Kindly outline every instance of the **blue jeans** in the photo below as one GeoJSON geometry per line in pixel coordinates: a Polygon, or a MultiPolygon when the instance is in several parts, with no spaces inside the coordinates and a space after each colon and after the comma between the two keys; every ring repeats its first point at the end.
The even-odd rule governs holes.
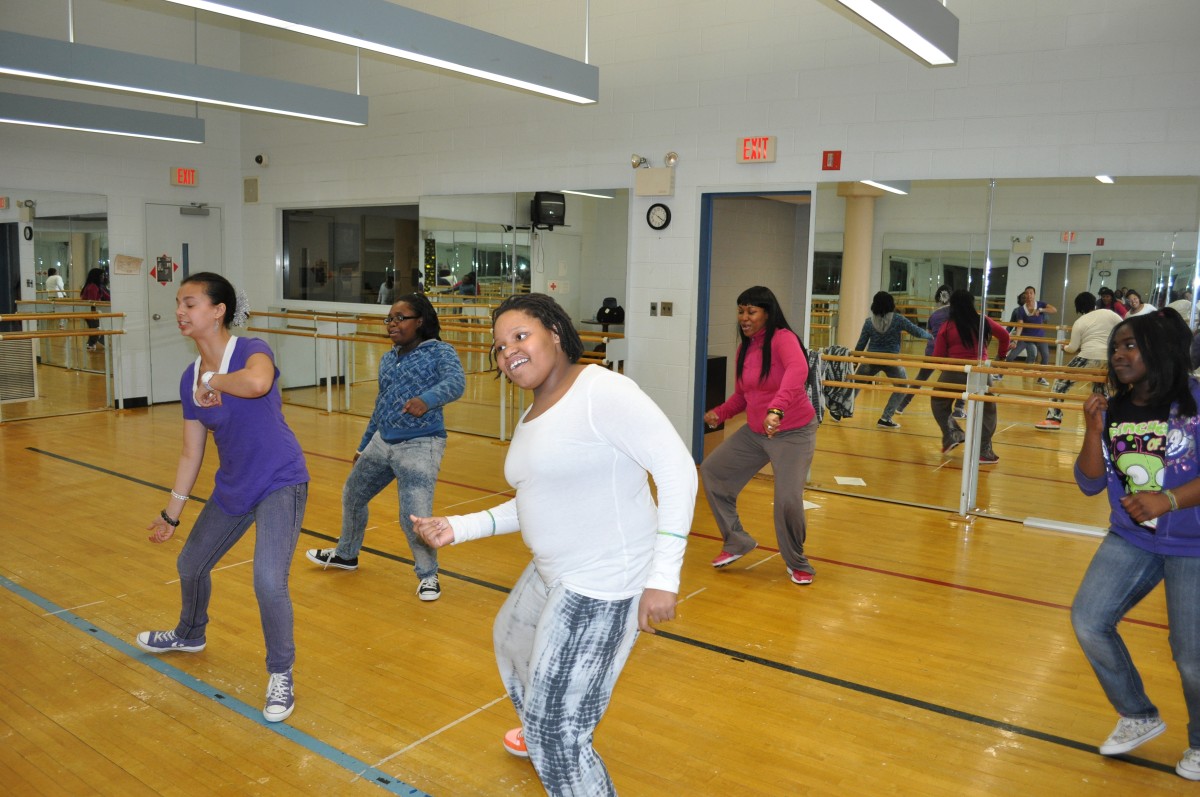
{"type": "Polygon", "coordinates": [[[294,664],[293,610],[288,587],[289,570],[297,545],[307,501],[308,483],[282,487],[267,495],[247,514],[236,516],[226,514],[211,501],[204,505],[177,560],[182,596],[182,609],[176,633],[182,640],[204,639],[209,618],[207,612],[212,590],[211,571],[218,561],[242,538],[252,523],[256,524],[253,570],[253,579],[266,646],[266,666],[269,673],[287,672],[294,664]]]}
{"type": "Polygon", "coordinates": [[[1181,678],[1189,719],[1188,730],[1189,746],[1200,749],[1200,557],[1170,556],[1147,552],[1111,532],[1103,540],[1086,573],[1074,600],[1071,617],[1076,636],[1108,699],[1120,715],[1132,718],[1158,717],[1159,712],[1146,693],[1141,678],[1117,629],[1118,622],[1160,582],[1164,582],[1169,626],[1169,644],[1181,678]]]}
{"type": "Polygon", "coordinates": [[[499,612],[494,625],[493,639],[500,676],[521,721],[531,762],[550,797],[615,797],[616,792],[605,765],[592,746],[594,731],[610,702],[612,690],[638,636],[637,616],[640,596],[610,601],[583,596],[566,588],[563,584],[547,585],[530,562],[499,612]]]}
{"type": "Polygon", "coordinates": [[[446,437],[427,436],[392,444],[386,442],[376,432],[354,465],[344,487],[342,530],[335,552],[337,556],[347,559],[357,557],[362,547],[369,514],[368,503],[395,479],[399,500],[399,521],[414,557],[416,576],[423,579],[438,573],[437,551],[428,546],[414,531],[410,516],[427,517],[432,515],[434,490],[446,444],[446,437]]]}
{"type": "Polygon", "coordinates": [[[1044,342],[1028,341],[1017,341],[1014,349],[1008,353],[1005,360],[1009,362],[1015,361],[1022,351],[1026,351],[1026,364],[1049,364],[1049,348],[1048,344],[1044,342]]]}
{"type": "MultiPolygon", "coordinates": [[[[861,364],[856,372],[860,376],[870,376],[881,372],[890,378],[903,379],[907,376],[905,368],[901,366],[888,366],[876,364],[861,364]]],[[[882,420],[891,420],[897,408],[904,404],[904,400],[909,394],[897,393],[891,393],[881,416],[882,420]]],[[[855,390],[853,395],[857,396],[858,390],[855,390]]]]}

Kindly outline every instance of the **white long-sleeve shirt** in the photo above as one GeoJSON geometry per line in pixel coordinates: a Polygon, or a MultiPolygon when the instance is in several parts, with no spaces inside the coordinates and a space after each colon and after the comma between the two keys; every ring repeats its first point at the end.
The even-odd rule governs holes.
{"type": "Polygon", "coordinates": [[[681,439],[660,409],[632,380],[598,366],[587,366],[558,402],[533,420],[520,419],[505,462],[505,478],[516,491],[516,498],[487,511],[449,518],[457,542],[520,530],[543,580],[550,586],[560,582],[573,591],[596,599],[615,600],[637,595],[647,587],[678,593],[681,565],[694,510],[697,487],[696,467],[681,439]],[[651,494],[647,473],[653,477],[657,492],[657,507],[651,494]]]}
{"type": "Polygon", "coordinates": [[[1112,310],[1100,308],[1080,316],[1072,326],[1070,339],[1064,349],[1067,354],[1076,355],[1092,360],[1106,361],[1108,357],[1108,343],[1112,330],[1121,320],[1120,316],[1112,310]]]}

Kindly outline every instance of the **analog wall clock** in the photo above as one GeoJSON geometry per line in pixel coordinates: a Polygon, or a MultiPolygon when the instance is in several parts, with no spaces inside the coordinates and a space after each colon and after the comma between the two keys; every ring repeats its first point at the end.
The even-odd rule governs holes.
{"type": "Polygon", "coordinates": [[[1018,267],[1023,267],[1027,266],[1029,262],[1029,258],[1023,255],[1017,258],[1017,263],[1018,267]]]}
{"type": "Polygon", "coordinates": [[[658,230],[663,230],[670,224],[671,218],[671,212],[667,205],[660,203],[656,203],[651,205],[647,211],[646,218],[647,222],[651,229],[658,230]]]}

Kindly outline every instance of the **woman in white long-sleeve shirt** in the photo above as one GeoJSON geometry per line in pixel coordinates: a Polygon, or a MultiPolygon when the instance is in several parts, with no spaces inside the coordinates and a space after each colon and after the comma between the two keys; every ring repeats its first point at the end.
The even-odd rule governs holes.
{"type": "Polygon", "coordinates": [[[605,766],[592,747],[592,735],[610,700],[612,689],[640,630],[655,633],[651,623],[673,619],[683,556],[694,509],[697,486],[696,469],[688,451],[665,415],[630,379],[600,367],[577,364],[584,347],[568,316],[550,296],[530,294],[509,297],[493,313],[494,353],[499,370],[520,387],[532,391],[534,400],[515,430],[505,465],[505,477],[516,490],[516,498],[484,512],[447,518],[414,518],[415,528],[432,547],[520,530],[534,556],[494,621],[494,640],[498,669],[523,725],[505,735],[506,750],[529,758],[550,795],[616,794],[605,766]],[[651,496],[647,473],[654,478],[659,504],[651,496]]]}

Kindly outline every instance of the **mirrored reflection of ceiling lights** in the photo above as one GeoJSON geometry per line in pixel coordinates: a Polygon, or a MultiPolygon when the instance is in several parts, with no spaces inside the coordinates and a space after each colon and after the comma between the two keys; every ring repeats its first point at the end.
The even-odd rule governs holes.
{"type": "Polygon", "coordinates": [[[381,0],[196,0],[168,0],[177,4],[283,29],[376,52],[582,104],[592,104],[598,100],[599,78],[598,67],[381,0]]]}
{"type": "Polygon", "coordinates": [[[1095,179],[1101,183],[1106,184],[1114,184],[1115,180],[1111,176],[1107,175],[1096,175],[1095,179]]]}
{"type": "Polygon", "coordinates": [[[0,74],[5,74],[198,102],[362,127],[367,121],[367,97],[188,63],[4,31],[0,31],[0,74]]]}
{"type": "Polygon", "coordinates": [[[959,19],[939,0],[838,0],[842,5],[854,12],[905,48],[927,63],[934,66],[954,64],[958,57],[959,19]]]}
{"type": "Polygon", "coordinates": [[[615,197],[610,193],[606,193],[595,190],[577,190],[561,189],[560,192],[566,194],[570,194],[601,199],[612,199],[615,197]]]}
{"type": "Polygon", "coordinates": [[[203,143],[205,131],[203,119],[154,113],[92,104],[63,101],[39,97],[4,93],[0,95],[0,123],[8,123],[188,143],[203,143]]]}
{"type": "Polygon", "coordinates": [[[911,181],[907,180],[897,180],[881,181],[865,179],[860,182],[894,194],[903,195],[907,195],[911,190],[911,181]]]}

